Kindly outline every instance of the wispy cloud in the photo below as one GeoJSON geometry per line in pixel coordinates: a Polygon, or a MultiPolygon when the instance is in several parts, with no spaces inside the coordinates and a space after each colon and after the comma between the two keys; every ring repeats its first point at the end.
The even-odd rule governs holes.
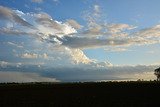
{"type": "Polygon", "coordinates": [[[14,46],[18,48],[23,48],[22,43],[21,45],[14,42],[8,42],[6,43],[12,46],[14,46]]]}
{"type": "Polygon", "coordinates": [[[15,22],[24,26],[30,27],[34,27],[32,25],[23,19],[12,10],[11,9],[6,7],[0,6],[0,19],[2,20],[6,20],[6,19],[13,22],[14,23],[15,22]]]}

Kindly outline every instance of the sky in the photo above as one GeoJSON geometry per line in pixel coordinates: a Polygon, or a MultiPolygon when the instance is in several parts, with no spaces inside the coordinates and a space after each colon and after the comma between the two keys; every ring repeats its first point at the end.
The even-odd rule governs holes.
{"type": "Polygon", "coordinates": [[[116,80],[116,81],[145,79],[143,80],[153,80],[157,77],[154,76],[154,69],[160,66],[160,21],[159,7],[160,1],[158,0],[118,0],[120,1],[114,0],[0,0],[0,82],[62,82],[95,81],[107,81],[116,80]]]}

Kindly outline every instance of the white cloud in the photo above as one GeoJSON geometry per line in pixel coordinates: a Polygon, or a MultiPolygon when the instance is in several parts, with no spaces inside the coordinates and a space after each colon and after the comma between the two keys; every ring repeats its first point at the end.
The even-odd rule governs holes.
{"type": "Polygon", "coordinates": [[[19,56],[22,58],[33,59],[39,58],[48,59],[50,58],[47,53],[40,54],[32,53],[25,53],[19,56]]]}
{"type": "Polygon", "coordinates": [[[21,55],[21,58],[30,58],[28,59],[38,58],[38,54],[32,53],[25,53],[21,55]]]}
{"type": "Polygon", "coordinates": [[[34,15],[36,19],[35,18],[37,29],[39,29],[39,33],[41,33],[46,36],[49,35],[55,35],[59,37],[64,37],[62,36],[69,35],[75,33],[77,33],[77,31],[71,26],[67,24],[54,20],[49,15],[45,13],[40,13],[42,14],[34,14],[34,15]]]}
{"type": "Polygon", "coordinates": [[[0,67],[6,67],[9,63],[5,61],[0,61],[0,67]]]}
{"type": "Polygon", "coordinates": [[[71,60],[72,58],[73,63],[77,64],[81,63],[86,64],[90,64],[88,63],[94,62],[86,56],[83,52],[84,51],[82,51],[79,49],[72,49],[66,48],[70,55],[71,55],[71,60]]]}

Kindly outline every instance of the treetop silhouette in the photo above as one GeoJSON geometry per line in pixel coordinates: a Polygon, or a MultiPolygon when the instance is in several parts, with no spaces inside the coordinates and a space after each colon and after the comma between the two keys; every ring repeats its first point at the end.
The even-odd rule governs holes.
{"type": "Polygon", "coordinates": [[[156,69],[155,68],[154,73],[157,77],[157,81],[160,81],[160,67],[156,69]]]}

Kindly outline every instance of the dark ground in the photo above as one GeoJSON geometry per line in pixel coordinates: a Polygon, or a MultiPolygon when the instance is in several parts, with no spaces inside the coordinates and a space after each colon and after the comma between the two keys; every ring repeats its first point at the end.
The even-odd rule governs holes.
{"type": "Polygon", "coordinates": [[[116,82],[94,83],[65,83],[61,84],[51,83],[38,83],[18,84],[0,84],[0,107],[156,107],[154,106],[160,107],[160,82],[155,82],[151,81],[153,82],[116,82]]]}

